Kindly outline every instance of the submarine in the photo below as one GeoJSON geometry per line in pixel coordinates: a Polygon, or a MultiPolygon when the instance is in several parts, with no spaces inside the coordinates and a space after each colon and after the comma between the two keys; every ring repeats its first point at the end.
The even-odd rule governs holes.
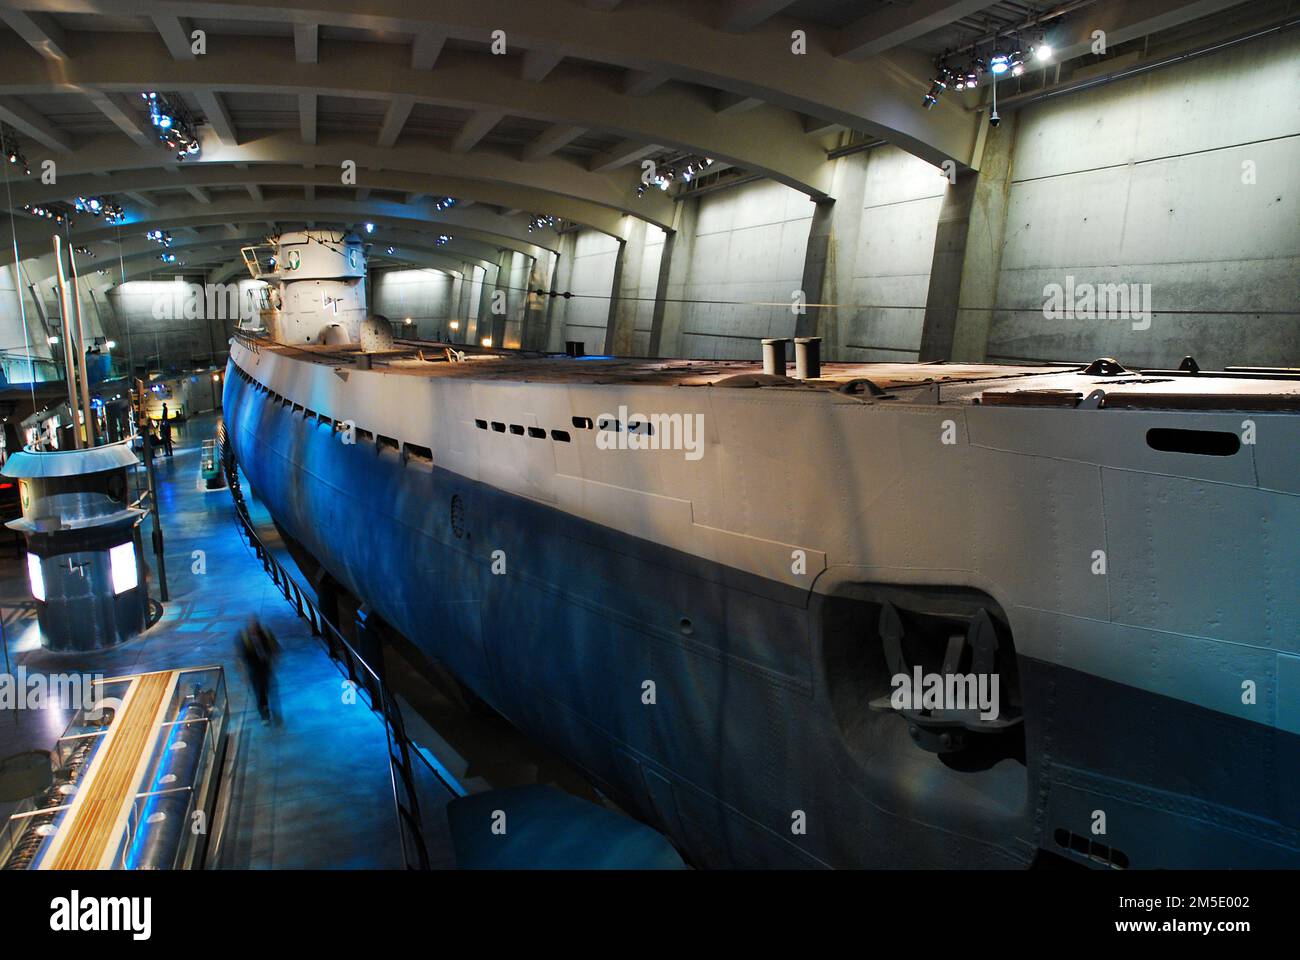
{"type": "Polygon", "coordinates": [[[275,237],[274,258],[246,249],[251,275],[270,284],[267,310],[232,339],[223,396],[226,439],[247,481],[287,538],[333,582],[520,731],[567,757],[611,800],[667,836],[696,867],[1027,868],[1062,860],[1097,869],[1300,867],[1300,378],[1285,370],[1131,370],[1115,359],[1042,365],[823,362],[805,341],[790,371],[784,342],[767,343],[767,362],[572,356],[396,338],[391,323],[367,313],[365,244],[345,231],[308,230],[275,237]]]}

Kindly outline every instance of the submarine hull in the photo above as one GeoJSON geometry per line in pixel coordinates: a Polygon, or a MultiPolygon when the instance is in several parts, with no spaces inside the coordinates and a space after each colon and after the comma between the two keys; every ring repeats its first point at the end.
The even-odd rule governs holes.
{"type": "MultiPolygon", "coordinates": [[[[677,505],[642,496],[597,502],[629,487],[586,478],[580,510],[561,492],[579,470],[562,460],[580,440],[577,418],[545,413],[552,384],[517,384],[490,394],[472,381],[440,383],[423,410],[436,432],[414,444],[384,436],[379,403],[413,414],[381,373],[340,378],[332,367],[234,346],[224,393],[227,434],[249,483],[279,524],[341,584],[521,730],[563,754],[630,810],[668,835],[696,865],[754,867],[1029,866],[1045,851],[1096,867],[1300,866],[1300,737],[1281,712],[1293,656],[1295,611],[1273,595],[1247,600],[1269,624],[1263,633],[1215,640],[1117,601],[1113,579],[1125,534],[1096,539],[1102,504],[1147,496],[1170,512],[1131,532],[1151,564],[1163,530],[1179,522],[1178,490],[1227,522],[1260,515],[1271,564],[1294,570],[1295,550],[1272,531],[1298,517],[1295,494],[1246,485],[1225,491],[1217,478],[1117,469],[1118,480],[1103,492],[1107,466],[987,447],[900,491],[897,478],[857,476],[854,462],[952,455],[933,442],[943,410],[875,411],[834,434],[834,458],[794,457],[774,468],[816,405],[760,405],[759,391],[714,391],[708,451],[745,477],[721,499],[749,498],[745,518],[772,508],[756,501],[764,481],[801,497],[793,523],[752,530],[725,507],[701,524],[702,495],[689,522],[710,546],[687,550],[672,529],[677,505]],[[885,706],[894,673],[884,637],[887,608],[908,625],[904,644],[916,664],[982,617],[994,624],[1008,729],[966,733],[964,750],[936,748],[938,733],[885,706]],[[498,396],[522,414],[500,418],[569,428],[565,443],[479,427],[498,396]],[[791,422],[784,442],[765,448],[727,430],[748,416],[791,422]],[[1235,709],[1242,678],[1257,677],[1268,710],[1235,709]],[[1088,569],[1098,542],[1112,554],[1111,582],[1088,569]],[[995,535],[1023,559],[1000,560],[995,535]],[[345,424],[377,424],[348,440],[345,424]],[[918,507],[898,517],[899,497],[918,507]]],[[[592,411],[674,402],[609,386],[582,404],[592,411]]],[[[1211,572],[1248,583],[1261,569],[1227,560],[1183,571],[1189,596],[1211,572]]],[[[1222,618],[1223,634],[1252,629],[1251,613],[1222,618]]],[[[1134,598],[1154,587],[1128,585],[1134,598]]],[[[576,410],[571,390],[559,407],[576,410]]]]}

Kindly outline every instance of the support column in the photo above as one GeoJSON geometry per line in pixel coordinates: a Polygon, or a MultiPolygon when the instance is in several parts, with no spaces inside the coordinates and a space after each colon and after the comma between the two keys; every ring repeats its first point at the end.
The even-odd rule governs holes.
{"type": "Polygon", "coordinates": [[[987,360],[987,349],[999,283],[1019,117],[1019,112],[1012,112],[999,127],[988,131],[970,223],[970,237],[968,241],[958,305],[958,322],[953,344],[953,359],[966,362],[981,362],[987,360]]]}
{"type": "Polygon", "coordinates": [[[801,286],[807,306],[804,312],[796,316],[795,327],[795,336],[800,337],[824,336],[822,312],[824,308],[813,305],[823,303],[824,282],[830,262],[830,251],[835,203],[834,199],[826,199],[816,202],[807,243],[801,286]]]}
{"type": "Polygon", "coordinates": [[[652,351],[652,355],[667,358],[674,358],[683,356],[683,332],[688,306],[683,302],[692,271],[694,245],[700,198],[693,197],[676,202],[673,224],[673,243],[665,246],[664,255],[668,261],[667,276],[661,263],[659,291],[655,308],[660,331],[658,351],[652,351]]]}
{"type": "Polygon", "coordinates": [[[497,264],[497,271],[492,300],[489,305],[490,317],[490,334],[493,348],[503,347],[506,327],[509,317],[509,292],[506,288],[510,285],[512,261],[512,250],[501,250],[497,264]],[[502,307],[501,312],[496,309],[498,291],[502,294],[499,301],[502,307]]]}
{"type": "Polygon", "coordinates": [[[521,334],[521,345],[524,349],[535,350],[545,350],[547,335],[546,325],[551,297],[536,293],[539,289],[545,291],[549,286],[549,274],[553,272],[546,261],[554,262],[554,256],[531,258],[526,281],[527,288],[525,313],[523,327],[521,334]]]}
{"type": "Polygon", "coordinates": [[[959,294],[970,224],[970,217],[978,176],[974,171],[958,173],[956,183],[950,183],[944,195],[938,221],[918,358],[922,362],[951,360],[957,322],[959,294]]]}
{"type": "Polygon", "coordinates": [[[551,352],[563,352],[567,329],[568,312],[570,300],[563,295],[569,293],[571,287],[576,248],[577,230],[562,234],[560,251],[557,257],[554,272],[553,288],[557,293],[548,309],[548,334],[547,349],[551,352]]]}
{"type": "Polygon", "coordinates": [[[998,128],[987,128],[980,173],[959,176],[957,184],[951,186],[941,214],[922,337],[920,359],[947,359],[964,362],[983,362],[986,358],[989,333],[996,301],[1005,233],[1008,198],[1019,113],[1010,113],[998,128]]]}
{"type": "Polygon", "coordinates": [[[668,286],[677,234],[676,229],[666,232],[661,253],[652,318],[648,355],[653,358],[660,357],[668,286]]]}
{"type": "Polygon", "coordinates": [[[633,219],[628,238],[621,251],[622,267],[621,276],[616,276],[613,290],[616,296],[615,317],[612,338],[608,332],[604,353],[622,356],[629,356],[635,354],[635,340],[636,322],[639,311],[639,300],[648,228],[645,220],[633,219]]]}
{"type": "Polygon", "coordinates": [[[435,321],[435,330],[442,326],[447,332],[448,338],[450,339],[449,323],[450,319],[459,317],[461,313],[461,307],[462,295],[467,285],[464,280],[464,275],[452,273],[448,302],[448,321],[435,321]]]}
{"type": "Polygon", "coordinates": [[[614,267],[607,318],[607,324],[601,349],[603,354],[610,354],[614,352],[617,324],[618,308],[621,298],[621,287],[628,242],[620,238],[615,255],[614,267]]]}

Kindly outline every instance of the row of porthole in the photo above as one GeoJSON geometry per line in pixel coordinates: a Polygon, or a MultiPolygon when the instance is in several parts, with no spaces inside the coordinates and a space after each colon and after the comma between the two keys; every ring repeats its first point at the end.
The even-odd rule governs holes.
{"type": "MultiPolygon", "coordinates": [[[[475,424],[478,429],[521,436],[526,435],[535,439],[545,439],[548,433],[544,428],[476,419],[475,424]]],[[[283,404],[293,403],[254,379],[237,366],[236,371],[248,382],[283,404]]],[[[293,402],[294,413],[301,410],[305,416],[329,422],[334,430],[342,429],[342,424],[293,402]]],[[[627,432],[653,435],[654,429],[651,423],[630,421],[626,426],[627,432]]],[[[575,428],[590,430],[595,426],[591,417],[572,416],[572,423],[575,428]]],[[[618,420],[601,419],[600,430],[622,432],[625,426],[618,420]]],[[[549,434],[553,441],[566,443],[571,442],[570,432],[553,428],[549,434]]],[[[417,459],[431,459],[431,454],[427,453],[427,448],[417,447],[412,451],[417,459]]],[[[382,447],[385,440],[396,449],[397,441],[384,437],[377,437],[377,444],[382,447]]],[[[357,434],[368,440],[373,434],[358,427],[357,434]]],[[[412,445],[401,444],[402,449],[412,445]]]]}
{"type": "MultiPolygon", "coordinates": [[[[507,432],[521,436],[526,435],[538,439],[545,439],[548,433],[544,428],[477,419],[474,423],[478,429],[503,433],[507,432]]],[[[629,422],[626,427],[627,432],[653,435],[654,431],[653,423],[645,422],[629,422]]],[[[623,432],[625,426],[618,420],[601,419],[600,428],[603,431],[623,432]]],[[[587,417],[573,416],[572,423],[575,428],[589,430],[594,429],[593,420],[587,417]]],[[[569,431],[553,429],[550,432],[551,439],[560,442],[571,442],[569,431]]]]}
{"type": "MultiPolygon", "coordinates": [[[[478,429],[485,430],[490,429],[495,432],[500,433],[508,432],[519,436],[527,435],[532,438],[544,440],[547,436],[547,432],[544,428],[514,424],[506,424],[502,422],[476,419],[475,424],[478,429]]],[[[554,429],[549,432],[552,440],[567,443],[571,441],[570,434],[566,431],[554,429]]]]}
{"type": "MultiPolygon", "coordinates": [[[[355,427],[355,436],[358,440],[375,443],[377,452],[388,449],[400,455],[404,463],[413,460],[427,465],[432,463],[432,452],[429,448],[413,444],[401,442],[393,438],[375,434],[361,427],[355,427]]],[[[328,426],[336,433],[346,429],[344,421],[337,421],[327,415],[318,413],[279,394],[255,379],[238,367],[234,367],[238,374],[253,387],[265,393],[276,402],[286,406],[291,406],[291,413],[302,412],[306,419],[313,419],[328,426]]]]}

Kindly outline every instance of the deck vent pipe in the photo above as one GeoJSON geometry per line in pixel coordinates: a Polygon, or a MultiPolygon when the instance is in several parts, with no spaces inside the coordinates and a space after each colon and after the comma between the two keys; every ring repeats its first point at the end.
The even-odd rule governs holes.
{"type": "Polygon", "coordinates": [[[804,338],[795,338],[795,378],[801,380],[820,379],[820,353],[821,337],[806,337],[804,338]]]}
{"type": "Polygon", "coordinates": [[[765,375],[786,376],[786,345],[791,342],[789,338],[762,339],[763,361],[763,371],[765,375]]]}

